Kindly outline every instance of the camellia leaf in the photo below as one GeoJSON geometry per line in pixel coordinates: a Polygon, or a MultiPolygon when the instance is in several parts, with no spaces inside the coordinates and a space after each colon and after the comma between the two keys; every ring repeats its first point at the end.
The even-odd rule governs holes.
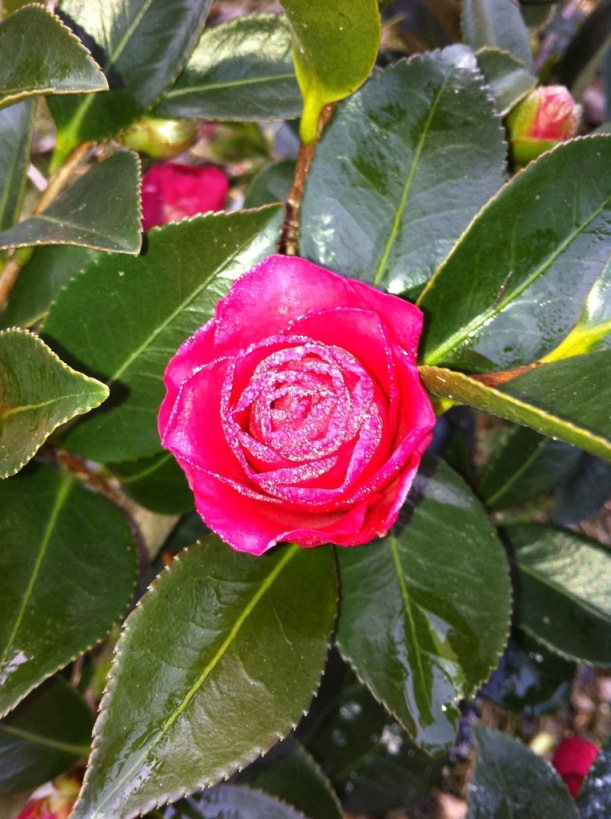
{"type": "Polygon", "coordinates": [[[563,143],[518,173],[479,214],[427,286],[418,303],[431,319],[424,343],[424,363],[450,365],[474,372],[529,364],[551,351],[576,324],[590,288],[607,262],[611,248],[611,136],[596,136],[563,143]]]}
{"type": "Polygon", "coordinates": [[[0,232],[14,224],[18,218],[26,182],[34,113],[34,105],[30,99],[0,110],[0,232]]]}
{"type": "Polygon", "coordinates": [[[65,771],[81,758],[88,756],[93,722],[93,716],[91,710],[80,694],[76,691],[60,676],[56,676],[35,690],[12,712],[0,721],[0,794],[8,795],[32,790],[65,771]]]}
{"type": "Polygon", "coordinates": [[[611,462],[603,460],[593,455],[585,454],[576,471],[562,487],[556,492],[553,510],[553,520],[564,526],[573,526],[597,514],[611,495],[611,462]]]}
{"type": "Polygon", "coordinates": [[[551,492],[565,480],[577,467],[583,455],[581,450],[541,435],[528,427],[514,426],[501,441],[495,444],[494,451],[482,475],[478,485],[478,495],[490,510],[507,509],[525,504],[551,492]]]}
{"type": "Polygon", "coordinates": [[[140,166],[138,156],[131,152],[120,152],[94,167],[45,210],[11,228],[0,233],[0,248],[20,247],[38,245],[67,244],[120,253],[138,254],[141,244],[139,190],[140,186],[140,166]]]}
{"type": "Polygon", "coordinates": [[[193,494],[188,484],[184,473],[171,453],[165,452],[151,458],[138,461],[115,464],[110,467],[111,474],[119,480],[125,493],[142,506],[152,511],[162,514],[179,514],[193,510],[194,505],[193,494]]]}
{"type": "Polygon", "coordinates": [[[530,70],[532,66],[532,54],[529,33],[521,14],[519,3],[508,0],[463,0],[461,15],[461,25],[465,42],[476,51],[485,47],[495,48],[509,52],[530,70]]]}
{"type": "Polygon", "coordinates": [[[595,281],[587,295],[582,312],[576,325],[562,342],[551,352],[542,359],[547,362],[560,360],[568,357],[611,347],[611,258],[595,281]]]}
{"type": "Polygon", "coordinates": [[[267,166],[261,173],[257,175],[246,192],[244,203],[244,208],[254,208],[277,202],[283,202],[288,198],[292,184],[295,170],[295,162],[291,160],[284,160],[267,166]]]}
{"type": "Polygon", "coordinates": [[[179,803],[177,807],[170,809],[172,819],[239,819],[297,819],[310,819],[292,806],[273,797],[241,785],[231,784],[222,784],[212,788],[208,789],[198,796],[184,800],[184,804],[179,803]]]}
{"type": "Polygon", "coordinates": [[[90,46],[108,79],[110,90],[105,95],[56,98],[50,104],[58,129],[54,166],[58,167],[72,148],[80,142],[91,139],[96,140],[115,134],[152,108],[163,92],[175,79],[198,41],[207,16],[211,0],[165,0],[159,3],[148,0],[106,0],[92,3],[88,0],[60,0],[59,14],[90,46]]]}
{"type": "Polygon", "coordinates": [[[310,819],[343,819],[344,815],[338,798],[319,766],[299,742],[289,736],[284,742],[280,743],[238,775],[237,782],[246,784],[250,787],[271,794],[292,805],[310,819]]]}
{"type": "Polygon", "coordinates": [[[274,251],[282,217],[280,206],[256,211],[244,211],[233,214],[210,214],[150,231],[147,237],[147,252],[135,260],[105,256],[68,284],[50,310],[44,333],[84,366],[104,379],[112,389],[108,412],[93,417],[92,424],[74,427],[66,438],[67,446],[88,457],[104,462],[132,460],[149,457],[161,451],[157,425],[157,413],[164,394],[162,376],[169,359],[183,341],[211,317],[217,300],[226,294],[233,280],[274,251]]]}
{"type": "Polygon", "coordinates": [[[537,80],[522,62],[508,52],[493,48],[481,48],[476,55],[478,65],[487,82],[494,97],[499,114],[504,117],[514,105],[529,91],[535,87],[537,80]]]}
{"type": "Polygon", "coordinates": [[[57,17],[40,4],[32,4],[16,11],[0,24],[0,53],[2,57],[0,64],[0,107],[12,104],[30,96],[44,94],[58,94],[102,91],[108,88],[106,78],[85,47],[57,17]]]}
{"type": "Polygon", "coordinates": [[[86,248],[65,245],[41,247],[34,252],[32,257],[22,269],[12,289],[5,309],[0,312],[0,328],[7,328],[16,326],[31,327],[44,318],[51,304],[55,299],[64,285],[89,262],[98,256],[99,252],[86,248]]]}
{"type": "Polygon", "coordinates": [[[606,667],[611,667],[611,556],[606,548],[592,540],[568,530],[536,524],[521,524],[506,527],[505,531],[511,543],[512,555],[519,575],[517,604],[518,624],[529,634],[563,656],[578,661],[606,667]]]}
{"type": "Polygon", "coordinates": [[[88,412],[103,402],[108,397],[108,388],[102,383],[75,371],[62,362],[38,337],[26,331],[14,329],[0,332],[0,478],[5,478],[17,472],[31,458],[54,429],[76,415],[88,412]]]}
{"type": "Polygon", "coordinates": [[[6,713],[40,682],[90,647],[105,634],[125,610],[133,591],[136,573],[136,559],[130,528],[124,516],[106,499],[85,490],[70,476],[39,468],[24,473],[0,484],[0,540],[4,545],[0,558],[0,713],[6,713]]]}
{"type": "Polygon", "coordinates": [[[580,791],[577,801],[580,819],[596,819],[611,814],[611,739],[608,739],[591,767],[580,791]]]}
{"type": "Polygon", "coordinates": [[[219,781],[260,754],[294,726],[307,706],[321,674],[337,606],[336,575],[332,552],[327,547],[309,551],[289,545],[261,558],[233,551],[214,536],[182,552],[169,569],[157,579],[128,620],[119,645],[95,733],[94,749],[84,787],[72,819],[88,819],[95,815],[125,819],[219,781]]]}
{"type": "Polygon", "coordinates": [[[381,28],[380,16],[376,0],[336,0],[330,3],[325,0],[308,0],[307,4],[299,0],[280,0],[291,25],[296,75],[303,97],[303,110],[300,128],[302,142],[306,144],[316,141],[319,115],[326,104],[342,99],[352,93],[364,82],[374,65],[378,50],[381,28]]]}
{"type": "Polygon", "coordinates": [[[488,676],[501,654],[508,636],[510,608],[510,592],[507,566],[502,549],[485,512],[460,478],[441,461],[424,461],[405,509],[408,518],[380,542],[364,547],[337,551],[343,596],[337,638],[338,648],[375,695],[426,751],[436,753],[446,748],[454,741],[459,699],[469,696],[488,676]]]}
{"type": "Polygon", "coordinates": [[[237,120],[294,119],[300,115],[302,104],[292,59],[290,30],[286,19],[275,15],[257,15],[238,18],[206,30],[176,83],[164,96],[154,113],[160,116],[214,120],[237,120]]]}
{"type": "Polygon", "coordinates": [[[605,350],[536,367],[509,381],[493,387],[475,378],[443,368],[423,366],[419,368],[420,376],[428,391],[434,396],[451,400],[516,423],[526,425],[547,436],[554,437],[607,459],[611,459],[611,421],[608,410],[611,388],[610,378],[600,376],[611,371],[611,350],[605,350]]]}
{"type": "Polygon", "coordinates": [[[401,62],[373,76],[351,99],[339,105],[316,150],[306,183],[301,208],[301,251],[305,257],[351,277],[381,285],[393,293],[417,290],[429,279],[474,216],[503,183],[506,150],[500,125],[477,70],[454,63],[451,50],[401,62]]]}
{"type": "Polygon", "coordinates": [[[523,744],[511,738],[479,725],[474,728],[476,747],[475,764],[468,794],[468,819],[503,819],[511,817],[522,819],[541,819],[546,816],[555,819],[579,819],[579,815],[566,787],[552,767],[523,744]]]}

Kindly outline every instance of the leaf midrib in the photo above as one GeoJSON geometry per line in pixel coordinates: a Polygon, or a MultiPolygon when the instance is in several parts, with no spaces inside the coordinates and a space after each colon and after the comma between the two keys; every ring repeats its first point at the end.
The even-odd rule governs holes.
{"type": "MultiPolygon", "coordinates": [[[[0,424],[9,417],[25,412],[35,411],[51,405],[73,399],[83,398],[85,394],[81,392],[76,394],[66,394],[35,404],[24,405],[10,408],[4,412],[0,411],[0,424]]],[[[85,407],[90,406],[87,403],[85,407]]]]}
{"type": "Polygon", "coordinates": [[[179,97],[191,94],[197,94],[202,92],[215,91],[221,89],[248,86],[280,80],[295,79],[295,72],[275,74],[265,75],[251,78],[220,83],[221,82],[202,85],[194,85],[187,88],[177,90],[171,89],[164,97],[164,104],[167,100],[171,101],[179,97]]]}
{"type": "Polygon", "coordinates": [[[127,771],[118,779],[114,786],[96,808],[92,818],[98,817],[102,819],[105,815],[102,809],[131,776],[140,764],[165,736],[179,718],[186,710],[207,679],[224,656],[230,646],[237,637],[241,628],[260,601],[276,580],[286,566],[295,556],[299,551],[299,547],[295,545],[287,546],[284,554],[245,606],[227,636],[210,661],[202,671],[182,700],[162,726],[138,755],[127,771]]]}
{"type": "Polygon", "coordinates": [[[79,758],[87,755],[90,749],[89,745],[79,745],[58,740],[38,734],[3,723],[0,726],[0,733],[4,733],[27,741],[31,743],[73,755],[79,758]]]}

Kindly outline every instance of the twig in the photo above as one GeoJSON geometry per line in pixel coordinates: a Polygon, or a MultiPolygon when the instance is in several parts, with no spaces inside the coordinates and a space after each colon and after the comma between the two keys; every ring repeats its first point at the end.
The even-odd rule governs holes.
{"type": "MultiPolygon", "coordinates": [[[[317,142],[306,145],[302,144],[299,150],[292,186],[286,204],[286,211],[279,246],[279,252],[288,255],[299,255],[299,212],[306,178],[315,150],[317,142]]],[[[324,106],[318,124],[318,138],[329,120],[335,107],[335,102],[324,106]]]]}

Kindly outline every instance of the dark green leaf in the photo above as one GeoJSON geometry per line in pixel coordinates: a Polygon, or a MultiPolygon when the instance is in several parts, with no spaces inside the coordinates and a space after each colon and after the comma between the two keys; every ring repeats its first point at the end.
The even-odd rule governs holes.
{"type": "Polygon", "coordinates": [[[58,676],[48,681],[34,691],[10,714],[0,721],[0,794],[7,795],[32,790],[65,771],[81,758],[88,755],[93,723],[93,713],[83,699],[63,678],[58,676]]]}
{"type": "Polygon", "coordinates": [[[481,726],[475,726],[476,751],[475,764],[469,791],[468,819],[541,819],[580,819],[577,810],[564,784],[551,766],[520,742],[481,726]]]}
{"type": "Polygon", "coordinates": [[[565,480],[576,468],[583,455],[582,451],[565,443],[545,437],[526,427],[517,426],[511,429],[500,443],[496,444],[493,454],[482,476],[478,486],[478,495],[489,509],[495,510],[512,508],[525,504],[551,492],[565,480]]]}
{"type": "Polygon", "coordinates": [[[179,514],[192,510],[194,505],[193,494],[189,487],[183,472],[170,453],[164,453],[145,460],[114,465],[110,467],[110,473],[121,482],[122,489],[135,501],[149,510],[162,514],[179,514]]]}
{"type": "Polygon", "coordinates": [[[50,310],[44,333],[89,370],[98,374],[112,387],[108,411],[94,416],[91,424],[80,425],[71,430],[66,440],[69,447],[96,460],[105,461],[133,460],[152,456],[161,449],[157,428],[157,413],[164,394],[162,376],[168,361],[182,342],[209,319],[219,298],[226,294],[233,280],[257,262],[274,252],[282,216],[280,207],[229,214],[211,214],[153,230],[147,235],[147,252],[135,260],[105,256],[68,284],[50,310]]]}
{"type": "Polygon", "coordinates": [[[600,819],[605,816],[611,815],[611,739],[608,739],[589,771],[578,797],[579,819],[600,819]]]}
{"type": "Polygon", "coordinates": [[[472,694],[496,665],[509,633],[510,593],[507,566],[500,543],[483,510],[461,479],[441,461],[426,460],[418,475],[404,512],[405,518],[386,538],[369,546],[338,551],[342,592],[342,602],[337,639],[338,647],[370,689],[424,749],[435,754],[453,743],[458,712],[457,701],[472,694]]]}
{"type": "Polygon", "coordinates": [[[611,463],[602,460],[592,455],[586,455],[574,475],[557,492],[554,500],[553,515],[555,521],[562,525],[567,526],[575,525],[588,518],[594,516],[611,496],[611,463]]]}
{"type": "Polygon", "coordinates": [[[198,41],[208,13],[211,0],[165,0],[161,3],[150,0],[106,0],[92,3],[88,0],[61,0],[59,6],[61,15],[90,46],[108,79],[110,90],[105,95],[54,98],[50,106],[58,128],[58,142],[55,158],[57,166],[78,142],[90,139],[98,140],[116,133],[151,109],[166,88],[171,85],[198,41]]]}
{"type": "Polygon", "coordinates": [[[310,143],[316,141],[318,119],[324,105],[344,98],[355,91],[366,79],[373,67],[377,55],[381,29],[380,16],[376,0],[336,0],[330,3],[325,0],[308,0],[307,4],[299,0],[280,0],[289,20],[292,31],[296,74],[304,100],[300,131],[303,143],[310,143]]]}
{"type": "Polygon", "coordinates": [[[277,797],[298,809],[310,819],[343,819],[343,812],[337,797],[330,784],[318,766],[304,748],[294,738],[290,737],[283,742],[274,747],[270,752],[247,767],[238,777],[237,781],[277,797]]]}
{"type": "Polygon", "coordinates": [[[289,545],[261,558],[235,552],[213,536],[180,555],[168,571],[161,575],[127,621],[97,725],[92,766],[72,819],[89,819],[93,814],[125,819],[219,781],[260,754],[294,726],[307,706],[320,676],[335,615],[337,590],[333,553],[328,549],[305,550],[289,545]]]}
{"type": "Polygon", "coordinates": [[[94,167],[45,210],[11,228],[0,233],[0,248],[20,247],[36,245],[65,244],[130,254],[138,254],[141,244],[139,191],[140,187],[140,169],[138,157],[132,152],[120,152],[94,167]]]}
{"type": "Polygon", "coordinates": [[[15,473],[30,460],[52,431],[74,416],[87,412],[101,404],[108,396],[108,388],[99,382],[73,370],[63,362],[36,336],[26,331],[15,329],[0,332],[0,478],[5,478],[15,473]]]}
{"type": "Polygon", "coordinates": [[[0,24],[0,52],[2,59],[0,66],[0,107],[11,104],[33,95],[96,92],[109,88],[104,75],[89,53],[67,27],[53,14],[39,4],[33,4],[16,11],[0,24]]]}
{"type": "Polygon", "coordinates": [[[253,181],[246,193],[244,204],[244,208],[254,208],[277,202],[284,202],[288,197],[291,187],[295,170],[295,161],[288,159],[271,165],[264,169],[253,181]]]}
{"type": "Polygon", "coordinates": [[[175,85],[167,92],[154,113],[160,116],[213,120],[239,120],[292,119],[300,115],[302,102],[292,60],[290,30],[286,19],[275,15],[259,15],[237,18],[209,29],[204,33],[175,85]]]}
{"type": "Polygon", "coordinates": [[[568,530],[535,524],[510,525],[504,530],[512,546],[512,558],[518,571],[517,613],[519,626],[532,636],[562,656],[578,661],[606,667],[611,666],[611,555],[608,550],[596,542],[568,530]]]}
{"type": "Polygon", "coordinates": [[[0,329],[16,326],[30,327],[45,318],[51,304],[57,297],[62,287],[88,263],[98,256],[98,252],[85,248],[66,246],[50,246],[37,249],[32,258],[21,271],[9,297],[8,303],[4,311],[0,312],[0,329]]]}
{"type": "Polygon", "coordinates": [[[514,105],[529,91],[535,87],[537,80],[520,60],[516,58],[506,51],[502,51],[494,48],[481,48],[476,55],[478,65],[488,84],[496,102],[496,108],[501,116],[505,116],[514,105]]]}
{"type": "Polygon", "coordinates": [[[575,675],[575,665],[546,650],[542,645],[524,633],[519,633],[511,639],[498,667],[484,687],[480,691],[480,695],[509,710],[537,715],[547,714],[567,705],[571,689],[571,682],[575,675]]]}
{"type": "Polygon", "coordinates": [[[415,746],[398,724],[373,698],[366,688],[353,680],[325,711],[326,719],[321,729],[308,744],[313,753],[340,793],[345,809],[352,813],[377,814],[400,807],[407,807],[428,794],[432,788],[440,783],[442,764],[434,761],[415,746]]]}
{"type": "Polygon", "coordinates": [[[164,546],[167,551],[173,553],[177,553],[184,548],[191,545],[211,532],[210,531],[195,511],[183,517],[172,531],[164,546]]]}
{"type": "Polygon", "coordinates": [[[123,515],[105,499],[85,490],[73,478],[43,469],[30,470],[0,484],[0,541],[3,545],[0,561],[0,713],[8,711],[40,682],[90,647],[105,634],[125,610],[134,587],[136,563],[130,528],[123,515]]]}
{"type": "Polygon", "coordinates": [[[482,206],[498,190],[503,180],[505,149],[501,128],[478,72],[453,63],[450,51],[400,62],[375,76],[356,94],[338,108],[318,147],[307,179],[301,209],[301,253],[308,258],[343,274],[380,285],[394,293],[417,289],[426,282],[482,206]]]}
{"type": "Polygon", "coordinates": [[[0,232],[14,224],[18,218],[26,182],[34,113],[34,104],[30,100],[0,110],[0,232]]]}
{"type": "Polygon", "coordinates": [[[268,795],[243,786],[231,784],[223,784],[207,790],[197,797],[188,799],[167,811],[163,819],[306,819],[303,813],[296,810],[291,806],[268,795]]]}
{"type": "Polygon", "coordinates": [[[611,419],[608,412],[608,403],[611,396],[611,381],[607,375],[611,369],[611,349],[539,366],[497,387],[491,387],[474,378],[442,368],[423,366],[419,368],[420,376],[427,389],[433,396],[446,398],[516,423],[524,424],[545,435],[555,437],[607,459],[611,459],[611,419]]]}
{"type": "Polygon", "coordinates": [[[608,260],[611,247],[611,137],[599,136],[563,143],[516,175],[476,218],[431,281],[418,302],[431,318],[424,346],[424,363],[451,365],[474,372],[529,364],[551,351],[575,325],[590,287],[608,260]]]}
{"type": "Polygon", "coordinates": [[[487,47],[507,51],[530,70],[532,66],[532,56],[529,33],[522,18],[519,3],[508,0],[464,0],[462,4],[461,25],[465,42],[475,50],[487,47]]]}

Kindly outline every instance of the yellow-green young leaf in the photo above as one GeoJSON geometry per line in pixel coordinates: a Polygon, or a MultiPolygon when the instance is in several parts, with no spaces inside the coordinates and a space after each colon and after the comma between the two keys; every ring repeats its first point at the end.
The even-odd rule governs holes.
{"type": "Polygon", "coordinates": [[[427,389],[433,396],[447,399],[532,428],[542,434],[562,440],[607,459],[611,459],[611,417],[608,410],[611,399],[611,350],[605,350],[548,364],[543,364],[503,384],[493,387],[467,375],[442,368],[423,366],[419,368],[420,376],[427,389]]]}
{"type": "Polygon", "coordinates": [[[48,245],[72,245],[119,253],[138,254],[141,244],[139,189],[140,185],[140,164],[137,155],[131,152],[121,152],[93,167],[47,209],[0,233],[0,248],[48,245]]]}
{"type": "Polygon", "coordinates": [[[59,19],[40,4],[32,4],[16,11],[0,24],[0,108],[34,95],[59,94],[102,91],[108,88],[106,78],[86,48],[59,19]]]}
{"type": "Polygon", "coordinates": [[[304,104],[300,130],[302,142],[306,144],[316,141],[318,119],[324,105],[342,99],[352,93],[364,82],[374,65],[379,45],[381,26],[377,0],[307,0],[280,0],[292,28],[296,75],[303,96],[304,104]]]}
{"type": "Polygon", "coordinates": [[[95,731],[94,747],[83,790],[72,819],[99,817],[126,819],[220,781],[258,756],[293,728],[309,704],[321,674],[336,613],[337,583],[335,562],[329,546],[311,550],[289,544],[261,557],[235,552],[215,537],[210,537],[183,552],[157,579],[128,619],[117,650],[95,731]]]}
{"type": "Polygon", "coordinates": [[[74,416],[87,412],[101,404],[110,394],[105,385],[68,367],[36,336],[24,330],[12,329],[0,333],[0,478],[5,478],[15,473],[32,458],[38,449],[54,429],[74,416]]]}
{"type": "Polygon", "coordinates": [[[85,489],[71,476],[39,467],[34,467],[0,484],[0,541],[3,547],[0,553],[0,714],[5,714],[42,681],[100,640],[124,613],[132,596],[137,572],[137,560],[130,527],[124,515],[108,500],[85,489]]]}

